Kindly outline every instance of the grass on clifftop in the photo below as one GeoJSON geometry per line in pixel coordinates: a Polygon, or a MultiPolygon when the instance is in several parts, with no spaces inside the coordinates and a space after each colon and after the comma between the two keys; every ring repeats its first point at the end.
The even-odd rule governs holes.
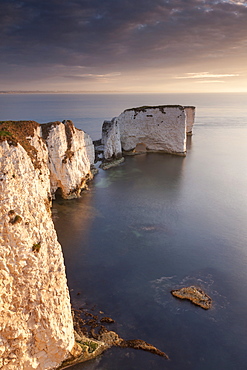
{"type": "Polygon", "coordinates": [[[33,164],[35,168],[40,168],[40,165],[37,159],[37,150],[32,146],[27,138],[34,136],[34,130],[40,125],[34,121],[0,121],[0,142],[7,141],[11,145],[16,146],[18,143],[24,148],[31,159],[33,164]]]}

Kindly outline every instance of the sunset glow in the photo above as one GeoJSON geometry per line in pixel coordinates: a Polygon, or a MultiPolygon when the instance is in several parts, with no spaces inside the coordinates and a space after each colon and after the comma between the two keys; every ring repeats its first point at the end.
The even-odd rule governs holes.
{"type": "Polygon", "coordinates": [[[247,68],[246,64],[247,48],[247,5],[246,1],[220,0],[180,0],[176,1],[162,0],[138,0],[134,2],[114,0],[78,0],[58,2],[54,0],[45,0],[38,2],[34,0],[2,0],[0,6],[1,48],[0,82],[2,91],[18,90],[74,91],[162,92],[247,92],[247,68]]]}

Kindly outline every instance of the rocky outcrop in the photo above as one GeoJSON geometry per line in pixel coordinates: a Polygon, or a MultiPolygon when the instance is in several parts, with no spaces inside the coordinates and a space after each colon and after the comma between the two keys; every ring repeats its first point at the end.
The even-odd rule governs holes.
{"type": "Polygon", "coordinates": [[[90,172],[90,165],[93,161],[94,154],[91,140],[83,132],[76,130],[71,122],[62,123],[58,122],[42,126],[33,121],[19,122],[0,122],[0,368],[4,370],[46,370],[56,368],[67,358],[81,353],[81,349],[75,343],[73,323],[70,301],[61,246],[58,242],[51,216],[51,194],[56,191],[56,186],[60,186],[65,197],[78,196],[84,180],[90,172]],[[53,145],[60,148],[56,150],[53,145]]]}
{"type": "Polygon", "coordinates": [[[195,108],[190,106],[185,107],[178,105],[163,105],[161,106],[145,106],[126,110],[111,121],[105,121],[102,128],[102,142],[104,145],[104,157],[107,161],[112,158],[119,157],[121,153],[136,154],[146,152],[161,152],[180,155],[186,155],[186,132],[191,133],[194,119],[195,108]]]}
{"type": "Polygon", "coordinates": [[[63,121],[63,123],[59,122],[53,122],[42,125],[42,135],[46,142],[47,148],[48,148],[49,158],[48,166],[50,171],[51,191],[53,198],[58,189],[63,198],[69,199],[77,197],[80,195],[81,190],[87,187],[86,182],[92,178],[92,174],[90,170],[94,162],[94,147],[91,138],[84,132],[76,128],[71,121],[63,121]]]}
{"type": "Polygon", "coordinates": [[[172,295],[178,298],[183,299],[189,300],[196,305],[197,305],[207,310],[207,309],[211,308],[212,304],[212,299],[201,289],[194,286],[188,286],[190,287],[185,287],[177,290],[173,290],[171,291],[172,295]]]}
{"type": "Polygon", "coordinates": [[[119,125],[116,118],[114,118],[110,121],[104,121],[102,128],[102,143],[104,146],[104,158],[107,159],[114,158],[116,159],[121,157],[122,155],[120,132],[119,125]]]}
{"type": "Polygon", "coordinates": [[[186,132],[188,136],[192,135],[193,128],[194,124],[195,116],[195,107],[193,106],[184,106],[184,108],[186,116],[186,132]]]}
{"type": "Polygon", "coordinates": [[[168,355],[151,344],[139,339],[129,340],[124,340],[114,331],[108,329],[103,325],[112,325],[115,321],[108,317],[104,317],[100,318],[93,307],[93,313],[89,313],[88,308],[84,310],[83,308],[78,309],[74,309],[74,313],[75,337],[77,343],[82,350],[82,353],[76,358],[72,357],[64,362],[61,366],[61,369],[75,364],[79,362],[84,362],[94,358],[113,346],[124,348],[130,348],[147,351],[156,355],[158,355],[166,359],[169,359],[168,355]]]}

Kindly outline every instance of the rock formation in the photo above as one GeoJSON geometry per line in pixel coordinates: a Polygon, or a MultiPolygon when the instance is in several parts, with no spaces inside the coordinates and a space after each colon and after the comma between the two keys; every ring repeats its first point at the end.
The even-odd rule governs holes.
{"type": "Polygon", "coordinates": [[[62,195],[68,198],[71,194],[78,197],[79,191],[84,184],[84,180],[90,172],[90,164],[93,160],[93,153],[90,139],[83,133],[75,129],[73,125],[67,122],[63,124],[59,122],[42,126],[33,121],[23,122],[10,122],[0,122],[0,368],[4,370],[28,370],[35,369],[44,370],[53,369],[60,365],[62,361],[74,354],[76,348],[70,302],[61,247],[58,241],[51,217],[51,189],[53,194],[59,185],[62,190],[62,195]],[[47,145],[41,137],[45,134],[47,145]]]}
{"type": "Polygon", "coordinates": [[[192,135],[193,128],[195,117],[195,107],[193,106],[184,106],[184,108],[186,116],[186,132],[188,136],[192,135]]]}
{"type": "Polygon", "coordinates": [[[50,170],[51,191],[53,198],[58,189],[63,197],[64,198],[69,199],[78,197],[82,189],[86,187],[86,182],[93,177],[92,176],[90,169],[94,162],[94,147],[91,138],[84,132],[74,127],[72,121],[63,121],[63,123],[59,122],[52,122],[47,124],[41,125],[42,129],[42,135],[46,142],[47,148],[48,148],[49,158],[48,166],[50,170]]]}
{"type": "Polygon", "coordinates": [[[194,286],[188,286],[190,287],[185,287],[177,290],[173,290],[171,291],[172,295],[176,297],[181,299],[185,299],[189,300],[196,305],[197,305],[205,309],[207,309],[211,308],[212,304],[212,299],[202,290],[201,289],[194,286]]]}
{"type": "Polygon", "coordinates": [[[162,105],[160,106],[145,106],[126,110],[117,117],[112,119],[112,121],[105,121],[102,128],[102,144],[104,144],[104,157],[107,161],[112,158],[118,158],[122,152],[127,153],[135,154],[148,151],[157,152],[162,152],[181,155],[186,155],[186,132],[191,134],[194,118],[195,108],[190,106],[185,107],[178,105],[162,105]]]}
{"type": "Polygon", "coordinates": [[[104,156],[106,159],[111,158],[120,158],[122,155],[121,141],[120,136],[120,132],[119,125],[116,118],[114,118],[110,121],[104,121],[102,128],[102,143],[104,146],[104,156]]]}
{"type": "Polygon", "coordinates": [[[123,339],[114,331],[108,329],[103,325],[112,325],[115,321],[108,317],[103,317],[100,319],[99,315],[95,313],[95,309],[93,309],[93,313],[89,313],[88,308],[84,310],[83,308],[73,310],[74,325],[76,330],[75,335],[76,341],[83,352],[76,358],[71,357],[62,364],[61,368],[67,367],[75,364],[79,362],[83,362],[94,358],[113,346],[124,348],[130,348],[147,351],[165,358],[165,359],[169,359],[168,355],[151,344],[139,339],[125,340],[123,339]]]}

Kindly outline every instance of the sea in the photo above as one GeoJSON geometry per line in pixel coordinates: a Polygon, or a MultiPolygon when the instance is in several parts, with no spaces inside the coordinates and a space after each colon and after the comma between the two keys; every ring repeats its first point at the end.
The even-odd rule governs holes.
{"type": "Polygon", "coordinates": [[[245,370],[247,366],[247,102],[247,93],[225,94],[0,94],[0,120],[34,120],[40,123],[67,119],[71,119],[77,127],[85,131],[95,140],[101,137],[102,122],[119,115],[124,109],[146,105],[176,104],[196,106],[196,116],[193,134],[187,141],[187,157],[156,153],[127,157],[124,163],[106,171],[100,170],[90,183],[88,191],[83,191],[79,199],[71,200],[57,199],[53,204],[53,217],[57,234],[63,250],[72,306],[102,313],[116,321],[108,328],[114,330],[124,339],[142,339],[168,354],[169,360],[141,350],[112,348],[93,360],[72,366],[74,370],[245,370]],[[171,295],[170,290],[196,284],[213,299],[212,309],[205,310],[189,302],[177,299],[171,295]]]}

